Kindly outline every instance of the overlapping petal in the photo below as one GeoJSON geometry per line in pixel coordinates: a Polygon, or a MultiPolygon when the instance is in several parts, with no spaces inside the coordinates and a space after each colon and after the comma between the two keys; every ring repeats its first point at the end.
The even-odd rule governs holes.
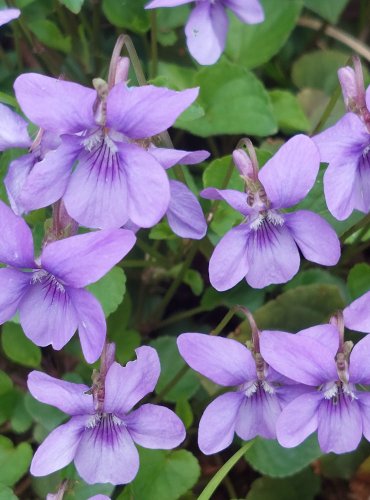
{"type": "Polygon", "coordinates": [[[158,355],[153,348],[147,346],[143,346],[135,350],[137,357],[136,361],[129,361],[125,367],[120,366],[117,362],[112,364],[107,374],[105,384],[105,397],[104,408],[106,412],[114,413],[123,416],[138,402],[146,395],[154,390],[160,374],[160,364],[158,355]]]}
{"type": "Polygon", "coordinates": [[[23,297],[30,283],[30,274],[13,269],[5,268],[0,268],[0,324],[1,324],[9,320],[14,316],[23,297]]]}
{"type": "Polygon", "coordinates": [[[358,384],[363,384],[367,385],[370,384],[370,368],[369,364],[370,354],[370,335],[366,335],[365,337],[355,344],[350,354],[349,372],[349,376],[350,382],[358,384]]]}
{"type": "Polygon", "coordinates": [[[8,172],[4,180],[4,185],[5,185],[9,201],[13,211],[17,215],[22,215],[26,210],[21,200],[22,193],[24,186],[31,171],[35,164],[36,159],[33,154],[26,154],[12,161],[9,166],[8,172]]]}
{"type": "Polygon", "coordinates": [[[13,20],[18,18],[22,12],[18,9],[14,8],[10,8],[8,9],[4,9],[0,10],[0,26],[2,26],[13,20]]]}
{"type": "Polygon", "coordinates": [[[176,149],[160,148],[152,146],[148,150],[149,153],[156,158],[157,161],[161,164],[163,168],[168,169],[172,167],[177,164],[192,165],[200,163],[206,160],[210,156],[209,152],[204,150],[194,151],[185,151],[176,149]]]}
{"type": "Polygon", "coordinates": [[[256,378],[256,369],[252,354],[245,346],[235,340],[198,333],[184,333],[178,337],[177,344],[181,355],[189,365],[193,369],[220,385],[227,386],[236,386],[256,378]]]}
{"type": "Polygon", "coordinates": [[[42,267],[71,287],[80,288],[84,287],[98,280],[102,277],[130,251],[136,240],[135,235],[130,231],[122,229],[112,229],[87,233],[74,236],[53,242],[47,245],[44,249],[41,256],[42,267]]]}
{"type": "Polygon", "coordinates": [[[268,439],[272,439],[276,437],[276,423],[281,411],[281,404],[276,394],[272,394],[266,393],[260,386],[256,393],[249,397],[244,398],[238,412],[235,429],[238,436],[244,440],[250,440],[257,436],[260,436],[268,439]]]}
{"type": "Polygon", "coordinates": [[[314,142],[307,136],[300,134],[295,136],[283,145],[278,151],[265,165],[259,173],[258,177],[266,191],[267,196],[271,203],[273,208],[288,208],[298,203],[306,196],[313,186],[319,170],[320,164],[320,154],[314,142]]]}
{"type": "Polygon", "coordinates": [[[86,394],[89,389],[86,385],[73,383],[55,378],[38,371],[33,371],[29,374],[27,384],[29,390],[33,397],[39,401],[53,406],[70,415],[88,415],[94,412],[92,395],[86,394]]]}
{"type": "Polygon", "coordinates": [[[337,327],[331,324],[327,323],[328,324],[316,325],[300,331],[295,335],[307,337],[315,340],[321,343],[325,347],[330,350],[332,358],[336,356],[339,346],[339,333],[337,327]]]}
{"type": "Polygon", "coordinates": [[[270,365],[277,371],[289,378],[303,384],[314,386],[318,386],[325,382],[337,380],[337,373],[335,361],[331,351],[321,343],[313,338],[276,331],[262,331],[260,338],[260,343],[261,353],[266,362],[270,365]]]}
{"type": "Polygon", "coordinates": [[[283,410],[277,422],[276,430],[278,442],[283,446],[287,448],[291,448],[296,446],[303,442],[308,436],[315,432],[318,426],[318,408],[323,399],[323,394],[319,392],[312,392],[300,396],[287,405],[283,410]]]}

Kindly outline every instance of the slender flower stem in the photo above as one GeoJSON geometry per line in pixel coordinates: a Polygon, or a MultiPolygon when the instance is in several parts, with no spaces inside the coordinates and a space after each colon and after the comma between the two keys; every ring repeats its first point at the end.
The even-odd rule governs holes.
{"type": "Polygon", "coordinates": [[[198,306],[198,307],[193,308],[173,315],[166,319],[160,322],[157,327],[160,328],[167,326],[180,321],[184,319],[192,317],[197,314],[204,312],[208,309],[202,306],[198,306]]]}
{"type": "Polygon", "coordinates": [[[343,244],[352,234],[353,234],[370,224],[370,214],[367,214],[366,216],[350,228],[342,235],[340,239],[343,244]]]}
{"type": "Polygon", "coordinates": [[[341,94],[341,88],[339,84],[338,84],[327,105],[319,121],[313,130],[311,135],[314,135],[320,131],[328,119],[332,112],[335,106],[337,101],[341,94]]]}
{"type": "Polygon", "coordinates": [[[137,244],[138,249],[139,248],[145,253],[149,255],[153,258],[153,260],[158,262],[158,264],[168,267],[168,262],[154,247],[149,245],[145,242],[142,240],[138,239],[136,244],[137,244]]]}
{"type": "Polygon", "coordinates": [[[158,34],[157,25],[157,19],[155,10],[150,10],[151,33],[151,77],[152,79],[157,76],[158,64],[158,55],[157,32],[158,34]]]}
{"type": "Polygon", "coordinates": [[[169,303],[172,299],[178,288],[181,284],[185,275],[191,264],[195,256],[199,246],[199,241],[193,244],[189,251],[187,256],[178,274],[168,290],[158,308],[154,314],[154,318],[155,322],[160,321],[169,303]]]}
{"type": "Polygon", "coordinates": [[[200,495],[197,500],[208,500],[212,498],[213,494],[227,475],[236,464],[243,456],[248,449],[252,446],[254,441],[249,441],[242,446],[219,470],[213,477],[209,482],[200,495]]]}

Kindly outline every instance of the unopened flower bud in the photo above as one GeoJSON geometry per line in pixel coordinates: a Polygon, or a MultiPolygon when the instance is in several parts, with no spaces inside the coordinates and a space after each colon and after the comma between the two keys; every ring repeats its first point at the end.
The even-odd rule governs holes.
{"type": "Polygon", "coordinates": [[[124,83],[128,81],[128,75],[130,66],[130,62],[129,58],[125,57],[120,57],[117,63],[117,65],[115,71],[114,80],[114,84],[120,83],[122,82],[124,83]]]}
{"type": "Polygon", "coordinates": [[[254,178],[254,173],[253,166],[251,160],[247,154],[243,149],[237,149],[233,151],[233,160],[235,165],[243,178],[254,178]]]}
{"type": "Polygon", "coordinates": [[[338,69],[338,76],[342,91],[344,101],[347,111],[353,111],[356,107],[357,95],[357,91],[356,78],[354,70],[351,67],[348,66],[338,69]]]}

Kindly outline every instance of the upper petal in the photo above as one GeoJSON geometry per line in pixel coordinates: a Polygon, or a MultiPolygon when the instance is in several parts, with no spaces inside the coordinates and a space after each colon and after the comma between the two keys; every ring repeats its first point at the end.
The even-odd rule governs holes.
{"type": "Polygon", "coordinates": [[[370,333],[370,290],[354,301],[348,306],[344,309],[343,313],[345,325],[346,327],[356,331],[370,333]]]}
{"type": "Polygon", "coordinates": [[[75,456],[75,463],[77,471],[84,481],[90,484],[100,483],[123,484],[131,482],[137,474],[139,467],[139,458],[138,453],[128,431],[124,425],[119,425],[114,422],[111,416],[103,416],[102,421],[93,427],[85,429],[78,446],[75,456]]]}
{"type": "Polygon", "coordinates": [[[275,226],[269,223],[263,223],[257,230],[252,229],[249,234],[247,254],[250,265],[246,278],[248,284],[254,288],[262,288],[271,284],[284,283],[288,281],[298,272],[300,263],[300,256],[295,242],[286,225],[280,226],[275,226]]]}
{"type": "Polygon", "coordinates": [[[197,333],[185,333],[178,336],[177,343],[181,355],[191,368],[197,371],[219,385],[228,386],[236,386],[256,378],[256,367],[251,352],[242,344],[232,339],[219,337],[197,333]]]}
{"type": "MultiPolygon", "coordinates": [[[[28,125],[26,121],[6,106],[0,103],[0,118],[1,122],[0,137],[0,152],[10,148],[27,148],[32,144],[27,129],[28,125]]],[[[0,11],[0,26],[2,25],[1,16],[4,11],[0,11]]]]}
{"type": "Polygon", "coordinates": [[[31,474],[35,476],[45,476],[63,468],[73,460],[85,427],[86,420],[86,416],[72,417],[70,421],[65,424],[60,426],[53,430],[38,448],[33,458],[30,469],[31,474]]]}
{"type": "Polygon", "coordinates": [[[14,160],[9,164],[8,172],[4,180],[4,185],[5,185],[9,201],[12,209],[16,215],[22,215],[26,210],[21,200],[21,197],[24,185],[36,161],[35,155],[31,153],[31,154],[22,155],[14,160]]]}
{"type": "Polygon", "coordinates": [[[222,190],[214,188],[207,188],[202,190],[200,194],[203,198],[214,200],[223,200],[227,203],[233,208],[238,211],[242,214],[246,216],[253,213],[253,209],[247,204],[247,194],[236,190],[230,189],[226,189],[222,190]]]}
{"type": "Polygon", "coordinates": [[[262,331],[260,338],[260,343],[261,353],[266,362],[270,365],[277,371],[289,378],[297,382],[313,386],[318,386],[327,381],[334,381],[338,377],[333,353],[321,343],[313,338],[276,331],[262,331]]]}
{"type": "Polygon", "coordinates": [[[163,168],[168,169],[172,167],[177,164],[192,165],[200,163],[207,159],[211,154],[207,151],[203,150],[195,151],[185,151],[176,149],[160,148],[151,145],[148,150],[149,153],[156,158],[163,168]]]}
{"type": "Polygon", "coordinates": [[[42,267],[54,275],[61,279],[70,286],[77,288],[82,288],[100,279],[131,250],[136,240],[135,235],[130,231],[122,229],[111,229],[98,231],[77,235],[50,243],[45,247],[41,255],[41,259],[42,267]]]}
{"type": "Polygon", "coordinates": [[[338,351],[339,345],[339,334],[338,330],[334,325],[327,323],[328,324],[317,325],[300,331],[295,335],[311,338],[319,342],[331,352],[333,358],[335,357],[338,351]]]}
{"type": "Polygon", "coordinates": [[[16,97],[23,111],[30,120],[42,128],[63,133],[73,133],[92,128],[95,124],[93,109],[94,104],[97,95],[95,90],[83,86],[78,84],[57,79],[34,73],[21,74],[15,81],[14,86],[16,97]]]}
{"type": "Polygon", "coordinates": [[[352,399],[348,396],[341,396],[338,402],[334,402],[333,399],[323,399],[320,404],[318,412],[318,436],[320,447],[325,453],[333,452],[336,453],[346,453],[355,450],[359,444],[362,436],[362,420],[360,408],[356,399],[352,399]]]}
{"type": "Polygon", "coordinates": [[[89,292],[83,289],[75,289],[69,288],[69,294],[77,313],[78,325],[78,329],[82,350],[85,358],[88,363],[93,363],[98,359],[102,352],[106,337],[106,322],[103,310],[99,301],[89,292]]]}
{"type": "Polygon", "coordinates": [[[144,404],[139,409],[132,412],[125,418],[125,423],[134,442],[146,448],[155,449],[171,449],[177,447],[185,439],[186,433],[184,425],[179,417],[172,411],[166,407],[150,404],[144,404]]]}
{"type": "Polygon", "coordinates": [[[112,364],[107,374],[105,384],[105,395],[104,408],[106,412],[113,412],[123,415],[127,413],[138,402],[146,395],[154,390],[160,374],[160,364],[157,352],[152,348],[148,346],[143,346],[135,350],[137,357],[136,361],[129,361],[125,367],[123,367],[117,363],[112,364]]]}
{"type": "Polygon", "coordinates": [[[278,442],[283,446],[287,448],[291,448],[296,446],[303,442],[309,435],[316,431],[318,424],[318,410],[320,403],[323,399],[323,394],[320,392],[310,392],[302,395],[295,399],[284,408],[278,420],[276,429],[278,442]]]}
{"type": "Polygon", "coordinates": [[[246,223],[233,228],[224,235],[215,248],[211,257],[209,264],[209,276],[212,286],[219,291],[224,291],[233,287],[247,275],[249,268],[249,263],[247,253],[247,246],[250,230],[246,223]]]}
{"type": "Polygon", "coordinates": [[[234,435],[237,416],[239,409],[244,397],[240,392],[230,392],[217,397],[214,401],[207,406],[203,414],[199,423],[198,438],[198,444],[201,451],[207,455],[219,452],[228,447],[232,442],[234,435]]]}
{"type": "Polygon", "coordinates": [[[212,65],[218,60],[224,50],[226,41],[228,26],[228,18],[223,5],[221,3],[199,2],[190,14],[188,21],[185,27],[185,32],[187,39],[187,43],[189,51],[196,61],[203,65],[212,65]]]}
{"type": "Polygon", "coordinates": [[[124,144],[120,149],[120,155],[126,178],[128,193],[128,214],[131,221],[140,227],[151,227],[160,221],[167,210],[170,200],[170,192],[169,181],[166,173],[160,164],[155,160],[153,156],[143,149],[135,145],[124,144]]]}
{"type": "Polygon", "coordinates": [[[196,197],[185,184],[178,181],[170,180],[170,191],[171,199],[166,213],[169,224],[174,233],[183,238],[202,239],[205,235],[207,231],[207,224],[200,204],[196,197]]]}
{"type": "Polygon", "coordinates": [[[298,210],[300,211],[284,214],[285,221],[295,241],[305,258],[310,261],[323,265],[330,266],[335,265],[339,260],[341,251],[339,239],[336,233],[326,220],[313,212],[304,210],[298,210]]]}
{"type": "Polygon", "coordinates": [[[14,8],[10,8],[8,9],[4,9],[0,10],[0,26],[1,26],[13,20],[18,18],[22,12],[18,9],[14,8]]]}
{"type": "Polygon", "coordinates": [[[147,138],[160,133],[172,126],[180,114],[192,104],[198,96],[199,88],[188,89],[183,91],[175,91],[165,88],[148,85],[140,87],[128,87],[124,84],[120,83],[113,87],[109,94],[107,101],[107,126],[126,135],[132,139],[140,139],[147,138]]]}
{"type": "Polygon", "coordinates": [[[18,267],[32,268],[35,266],[34,259],[33,239],[31,230],[22,218],[16,215],[5,203],[0,200],[0,262],[11,266],[18,267]]]}
{"type": "Polygon", "coordinates": [[[271,202],[273,208],[287,208],[292,206],[303,200],[313,186],[319,170],[320,164],[320,157],[319,152],[314,142],[307,136],[300,134],[295,136],[285,143],[271,159],[267,162],[258,175],[259,179],[266,191],[267,197],[271,202]]]}
{"type": "Polygon", "coordinates": [[[37,371],[32,371],[28,376],[27,385],[29,390],[33,397],[39,401],[53,406],[70,415],[88,415],[94,412],[92,395],[86,394],[90,387],[83,384],[77,384],[54,378],[44,373],[37,371]]]}
{"type": "Polygon", "coordinates": [[[244,0],[224,0],[224,4],[236,14],[239,19],[243,22],[249,24],[255,24],[263,22],[265,18],[264,11],[262,6],[259,0],[249,0],[247,4],[244,0]]]}

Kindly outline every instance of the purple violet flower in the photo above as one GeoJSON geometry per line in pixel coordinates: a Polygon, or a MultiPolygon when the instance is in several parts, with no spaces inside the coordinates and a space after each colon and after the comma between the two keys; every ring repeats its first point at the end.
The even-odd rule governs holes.
{"type": "Polygon", "coordinates": [[[218,396],[206,409],[201,418],[199,425],[198,441],[199,447],[204,454],[211,454],[219,452],[230,445],[235,433],[243,440],[250,440],[256,436],[260,436],[270,439],[276,438],[276,421],[281,412],[283,406],[293,398],[302,393],[306,388],[286,379],[269,367],[258,353],[253,356],[252,352],[244,345],[234,340],[197,333],[183,333],[178,338],[177,343],[181,355],[191,368],[210,379],[217,384],[227,387],[234,386],[236,390],[218,396]]]}
{"type": "Polygon", "coordinates": [[[319,149],[322,161],[329,164],[324,176],[324,189],[327,206],[334,217],[339,220],[347,219],[355,209],[366,214],[370,212],[370,87],[365,91],[360,61],[354,58],[355,71],[348,67],[342,68],[337,72],[342,86],[343,95],[348,112],[333,126],[313,137],[315,142],[319,149]]]}
{"type": "Polygon", "coordinates": [[[300,264],[299,249],[307,260],[326,266],[336,265],[340,256],[340,243],[334,230],[323,218],[313,212],[305,210],[282,212],[281,209],[293,207],[305,197],[313,186],[316,179],[320,163],[318,150],[312,140],[303,135],[297,135],[284,144],[259,172],[254,168],[254,178],[249,177],[250,169],[247,159],[238,165],[246,185],[247,192],[242,193],[231,189],[223,190],[209,187],[200,193],[204,198],[223,200],[246,217],[244,222],[228,231],[216,246],[209,264],[209,275],[212,286],[219,291],[229,290],[245,277],[249,285],[255,288],[262,288],[268,285],[287,282],[298,272],[300,264]]]}
{"type": "MultiPolygon", "coordinates": [[[[185,31],[189,51],[199,64],[206,65],[212,65],[219,59],[224,50],[226,43],[229,22],[226,8],[229,9],[244,23],[249,24],[256,24],[264,21],[264,12],[259,0],[195,0],[196,5],[189,18],[185,27],[185,31]]],[[[152,0],[146,7],[147,9],[165,7],[173,7],[192,2],[194,0],[152,0]]]]}
{"type": "Polygon", "coordinates": [[[52,345],[54,349],[59,350],[69,341],[78,328],[84,358],[91,364],[100,356],[106,336],[106,324],[104,314],[100,304],[94,296],[83,288],[102,277],[132,249],[136,239],[133,232],[121,229],[100,231],[74,236],[47,244],[43,249],[40,258],[35,260],[32,233],[23,219],[15,215],[10,208],[0,201],[0,262],[9,267],[0,268],[0,324],[8,321],[19,311],[21,325],[27,337],[40,346],[52,345]]]}
{"type": "Polygon", "coordinates": [[[11,8],[7,9],[1,9],[0,12],[0,26],[2,26],[17,18],[21,15],[21,11],[19,9],[15,8],[11,8]]]}
{"type": "Polygon", "coordinates": [[[334,324],[327,324],[313,327],[295,334],[279,332],[263,332],[260,339],[261,353],[269,364],[276,370],[297,382],[311,386],[312,390],[299,396],[286,406],[277,422],[277,439],[281,445],[288,448],[297,446],[318,429],[318,441],[323,452],[345,453],[356,449],[363,434],[366,439],[370,441],[370,393],[360,390],[355,384],[370,384],[369,358],[370,354],[370,339],[369,335],[356,344],[351,353],[349,343],[341,341],[342,335],[334,324]]]}
{"type": "Polygon", "coordinates": [[[154,390],[160,373],[160,365],[158,355],[153,348],[144,346],[136,349],[137,360],[130,362],[124,367],[115,362],[111,365],[101,386],[91,390],[87,386],[59,380],[37,371],[31,372],[28,379],[28,386],[31,393],[38,401],[54,406],[72,417],[69,421],[53,430],[37,450],[31,465],[31,474],[41,476],[47,475],[64,467],[73,461],[81,478],[89,484],[98,483],[127,484],[134,479],[139,469],[139,456],[134,443],[147,448],[156,449],[171,449],[179,445],[185,438],[185,429],[181,420],[168,408],[147,403],[137,409],[131,410],[141,399],[154,390]]]}
{"type": "Polygon", "coordinates": [[[32,122],[46,130],[61,134],[61,144],[54,153],[65,161],[38,163],[30,171],[27,181],[27,192],[22,192],[22,200],[26,211],[43,207],[62,198],[70,216],[84,226],[104,229],[121,227],[129,220],[140,227],[151,227],[159,221],[167,210],[170,198],[169,182],[161,165],[145,148],[149,138],[171,127],[176,119],[197,97],[199,89],[191,89],[180,92],[148,85],[143,87],[127,87],[122,81],[109,90],[107,84],[99,80],[95,82],[98,92],[77,84],[31,73],[18,76],[14,86],[17,98],[24,112],[32,122]],[[77,160],[76,169],[72,168],[77,160]]]}

